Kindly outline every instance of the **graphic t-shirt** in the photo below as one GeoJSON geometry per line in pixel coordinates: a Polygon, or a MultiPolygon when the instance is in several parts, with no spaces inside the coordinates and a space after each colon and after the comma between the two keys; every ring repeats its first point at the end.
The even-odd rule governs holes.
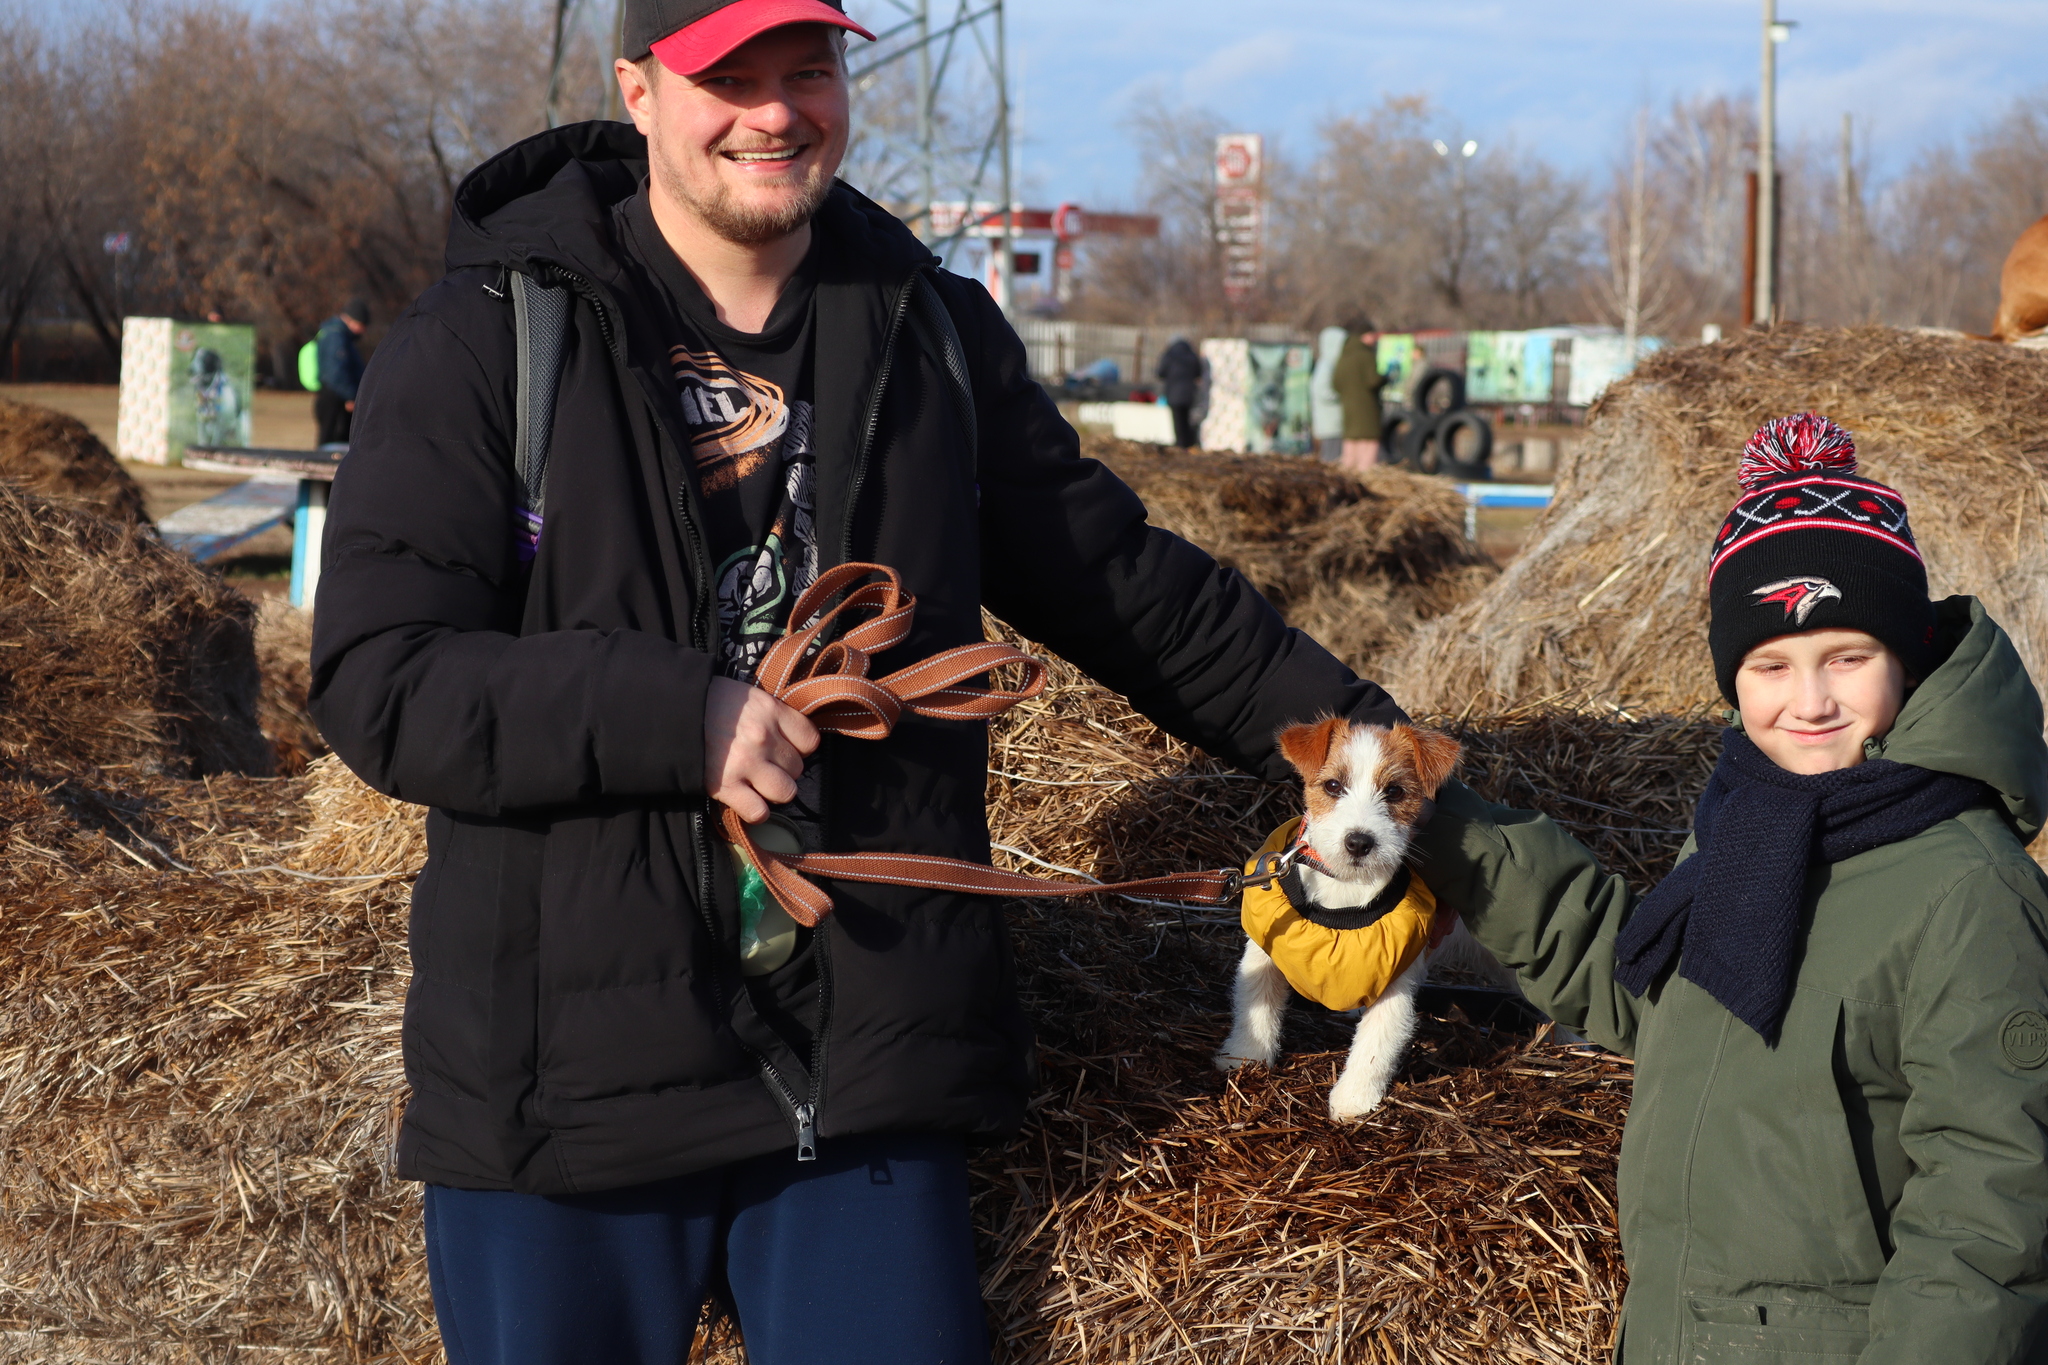
{"type": "Polygon", "coordinates": [[[725,676],[751,683],[763,656],[784,630],[792,603],[818,576],[818,553],[813,522],[815,465],[812,443],[813,332],[816,267],[814,251],[788,283],[760,333],[743,333],[719,321],[709,300],[660,235],[643,188],[622,210],[629,247],[668,302],[673,324],[668,349],[692,457],[716,588],[720,627],[717,667],[725,676]]]}
{"type": "MultiPolygon", "coordinates": [[[[752,683],[764,655],[783,633],[795,600],[818,576],[819,556],[814,523],[813,374],[816,250],[789,280],[760,333],[741,332],[721,322],[708,298],[659,232],[642,182],[640,192],[618,208],[614,226],[651,300],[667,306],[667,353],[686,430],[719,613],[716,667],[725,677],[752,683]]],[[[790,959],[748,983],[759,1014],[801,1055],[808,1054],[818,1014],[817,974],[808,931],[801,931],[790,959]]],[[[808,852],[821,850],[820,762],[815,754],[799,780],[796,797],[773,811],[808,852]]]]}

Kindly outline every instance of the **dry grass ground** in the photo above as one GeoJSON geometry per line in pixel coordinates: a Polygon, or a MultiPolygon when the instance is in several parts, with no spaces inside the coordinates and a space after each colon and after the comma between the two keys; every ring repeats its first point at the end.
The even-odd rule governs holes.
{"type": "Polygon", "coordinates": [[[79,419],[50,408],[0,399],[0,478],[59,503],[131,525],[146,521],[142,490],[124,470],[105,444],[79,419]]]}
{"type": "MultiPolygon", "coordinates": [[[[0,384],[0,399],[44,405],[78,418],[110,449],[117,448],[118,385],[57,384],[0,384]]],[[[317,429],[312,417],[313,394],[299,391],[257,389],[254,395],[252,439],[257,446],[311,450],[316,444],[317,429]]]]}
{"type": "MultiPolygon", "coordinates": [[[[38,405],[78,422],[109,450],[115,449],[118,388],[111,385],[45,384],[0,384],[0,413],[9,403],[38,405]]],[[[141,492],[145,514],[156,521],[186,505],[210,498],[242,482],[243,476],[127,462],[120,466],[141,492]]],[[[281,596],[286,589],[292,544],[290,528],[278,528],[247,541],[216,565],[233,585],[255,598],[281,596]]],[[[316,443],[316,429],[311,417],[312,394],[270,390],[256,391],[253,436],[256,445],[292,449],[311,449],[316,443]]],[[[4,449],[6,436],[0,431],[0,449],[4,449]]]]}

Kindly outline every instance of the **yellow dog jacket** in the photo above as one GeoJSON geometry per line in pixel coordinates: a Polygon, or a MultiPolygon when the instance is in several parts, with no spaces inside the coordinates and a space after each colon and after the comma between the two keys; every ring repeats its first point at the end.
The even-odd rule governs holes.
{"type": "MultiPolygon", "coordinates": [[[[1247,886],[1242,897],[1241,922],[1246,935],[1270,956],[1290,984],[1302,994],[1332,1010],[1343,1011],[1373,1004],[1426,950],[1436,911],[1434,895],[1405,869],[1372,906],[1322,909],[1308,901],[1296,870],[1264,887],[1247,886]]],[[[1299,817],[1276,829],[1259,851],[1259,855],[1283,852],[1294,845],[1304,821],[1299,817]]],[[[1257,855],[1244,868],[1248,875],[1257,871],[1257,855]]]]}

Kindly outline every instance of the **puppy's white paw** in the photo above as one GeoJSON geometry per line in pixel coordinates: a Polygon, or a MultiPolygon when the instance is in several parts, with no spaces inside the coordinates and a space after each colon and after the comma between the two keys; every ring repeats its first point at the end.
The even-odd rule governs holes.
{"type": "Polygon", "coordinates": [[[1271,1067],[1277,1059],[1278,1049],[1274,1047],[1263,1048],[1234,1034],[1213,1057],[1214,1063],[1219,1070],[1227,1073],[1249,1064],[1255,1064],[1271,1067]]]}
{"type": "Polygon", "coordinates": [[[1385,1084],[1355,1083],[1340,1082],[1330,1094],[1330,1111],[1332,1118],[1340,1122],[1358,1122],[1378,1108],[1385,1099],[1386,1088],[1385,1084]]]}

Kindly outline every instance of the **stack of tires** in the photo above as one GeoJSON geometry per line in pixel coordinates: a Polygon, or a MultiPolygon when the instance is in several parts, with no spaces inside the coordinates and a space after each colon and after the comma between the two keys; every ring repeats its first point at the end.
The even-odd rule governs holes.
{"type": "Polygon", "coordinates": [[[1384,417],[1381,435],[1381,460],[1421,473],[1445,475],[1463,480],[1489,479],[1494,432],[1484,417],[1466,406],[1464,375],[1446,368],[1425,369],[1416,381],[1407,407],[1391,407],[1384,417]]]}

